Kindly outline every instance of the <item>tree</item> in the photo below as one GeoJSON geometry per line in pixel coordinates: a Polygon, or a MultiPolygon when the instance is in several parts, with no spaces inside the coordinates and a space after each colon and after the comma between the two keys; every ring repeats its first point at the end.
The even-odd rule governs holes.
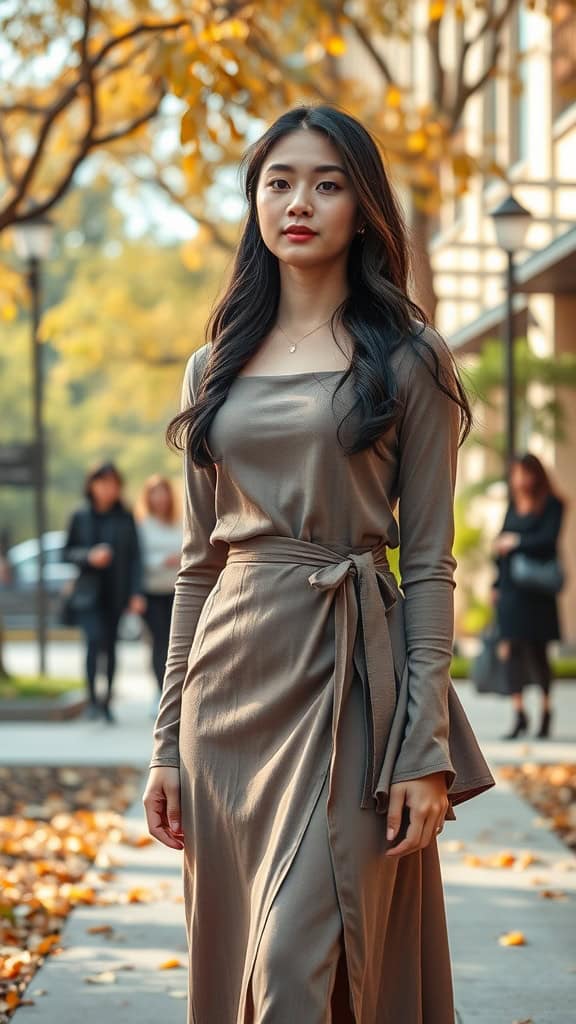
{"type": "MultiPolygon", "coordinates": [[[[70,188],[81,166],[97,152],[105,153],[137,178],[155,183],[228,249],[231,240],[221,229],[220,202],[213,202],[213,187],[225,169],[233,168],[255,128],[289,105],[312,99],[337,103],[362,117],[373,129],[407,189],[418,270],[419,298],[433,315],[435,305],[432,273],[427,251],[431,222],[447,179],[438,170],[448,164],[455,192],[463,192],[472,174],[502,174],[502,170],[471,146],[461,130],[466,107],[502,69],[503,35],[523,0],[441,0],[422,4],[399,0],[273,0],[263,5],[240,0],[174,0],[159,18],[154,0],[130,0],[116,11],[111,0],[82,0],[82,18],[75,17],[69,0],[50,0],[39,7],[27,0],[0,18],[0,31],[10,52],[8,97],[0,106],[0,174],[4,177],[6,198],[0,206],[0,230],[31,215],[30,200],[41,210],[50,210],[70,188]],[[430,73],[427,89],[398,73],[396,56],[416,32],[428,54],[430,73]],[[50,74],[38,55],[57,51],[50,74]],[[174,120],[180,121],[180,144],[170,133],[174,120]]],[[[529,8],[547,10],[548,4],[524,0],[529,8]]]]}
{"type": "MultiPolygon", "coordinates": [[[[561,353],[546,357],[536,355],[525,339],[518,339],[515,343],[515,399],[518,412],[519,432],[526,445],[536,436],[560,442],[564,440],[565,407],[558,395],[557,388],[576,389],[576,356],[571,353],[561,353]],[[536,403],[533,394],[535,385],[542,391],[536,403]]],[[[493,339],[485,342],[479,356],[466,367],[466,379],[476,402],[493,409],[501,405],[504,386],[504,372],[501,341],[493,339]]],[[[483,429],[472,434],[471,442],[480,445],[504,458],[504,432],[490,435],[483,429]]]]}

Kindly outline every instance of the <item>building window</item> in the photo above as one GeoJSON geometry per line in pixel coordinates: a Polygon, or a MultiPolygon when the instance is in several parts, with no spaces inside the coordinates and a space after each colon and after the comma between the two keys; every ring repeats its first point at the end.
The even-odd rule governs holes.
{"type": "Polygon", "coordinates": [[[552,103],[553,117],[556,118],[570,106],[576,99],[576,8],[570,0],[556,0],[552,6],[552,29],[551,48],[552,70],[552,103]]]}

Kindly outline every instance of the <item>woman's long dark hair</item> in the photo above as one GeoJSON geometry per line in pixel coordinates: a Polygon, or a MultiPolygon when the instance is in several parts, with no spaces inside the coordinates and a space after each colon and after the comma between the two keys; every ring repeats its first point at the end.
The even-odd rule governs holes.
{"type": "Polygon", "coordinates": [[[256,194],[261,169],[272,147],[289,133],[305,128],[323,133],[338,150],[356,194],[365,229],[350,244],[348,267],[350,293],[332,317],[332,329],[337,316],[354,341],[354,353],[350,367],[339,383],[339,388],[352,373],[356,400],[348,416],[359,410],[359,428],[353,444],[344,450],[351,454],[370,446],[401,416],[402,408],[390,356],[408,340],[426,364],[439,386],[461,409],[461,442],[469,432],[471,421],[470,406],[450,353],[451,372],[446,372],[433,346],[421,335],[428,321],[423,311],[407,295],[409,260],[406,228],[375,141],[359,121],[331,105],[299,106],[280,116],[257,142],[249,148],[242,159],[248,213],[227,289],[209,317],[205,340],[211,342],[210,353],[194,405],[176,416],[167,427],[167,439],[171,447],[188,450],[195,464],[207,466],[213,462],[206,438],[211,423],[238,372],[247,363],[275,324],[280,296],[279,262],[263,242],[257,219],[256,194]]]}
{"type": "Polygon", "coordinates": [[[553,485],[546,469],[538,457],[530,452],[514,456],[511,462],[511,469],[516,465],[521,466],[530,479],[528,491],[538,511],[543,509],[547,500],[551,495],[560,501],[564,501],[553,485]]]}

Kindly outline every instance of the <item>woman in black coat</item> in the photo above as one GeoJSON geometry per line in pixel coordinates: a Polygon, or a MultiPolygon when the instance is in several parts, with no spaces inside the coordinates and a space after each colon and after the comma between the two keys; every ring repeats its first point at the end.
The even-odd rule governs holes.
{"type": "Polygon", "coordinates": [[[511,500],[506,513],[502,531],[495,541],[494,550],[498,573],[494,584],[501,657],[507,662],[509,686],[517,716],[511,730],[502,739],[513,739],[527,731],[528,721],[523,702],[523,688],[533,678],[540,687],[542,698],[540,727],[536,734],[540,739],[549,735],[551,716],[550,696],[551,672],[547,649],[548,643],[561,638],[556,595],[517,586],[511,575],[511,560],[517,551],[543,562],[557,557],[557,547],[564,509],[563,503],[553,491],[547,473],[539,459],[535,455],[527,454],[512,461],[509,480],[511,500]]]}
{"type": "Polygon", "coordinates": [[[88,717],[94,718],[101,714],[109,722],[115,721],[110,706],[116,663],[116,645],[119,620],[126,608],[141,615],[146,607],[142,596],[141,563],[137,532],[133,516],[122,501],[122,477],[113,463],[107,462],[98,466],[88,474],[85,484],[86,505],[74,512],[69,524],[63,558],[79,566],[80,571],[70,602],[74,621],[83,629],[86,641],[86,674],[89,703],[87,711],[88,717]],[[103,702],[98,702],[96,694],[96,677],[99,653],[104,653],[106,660],[107,691],[103,702]]]}

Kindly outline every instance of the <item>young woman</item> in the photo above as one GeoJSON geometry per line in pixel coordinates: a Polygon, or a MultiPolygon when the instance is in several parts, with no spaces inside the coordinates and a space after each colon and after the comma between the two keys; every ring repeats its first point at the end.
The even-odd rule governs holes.
{"type": "Polygon", "coordinates": [[[541,711],[539,727],[535,735],[539,738],[549,737],[551,721],[550,691],[552,677],[547,648],[549,643],[561,638],[556,595],[523,588],[516,583],[511,573],[511,560],[516,552],[522,552],[537,560],[546,561],[557,557],[558,541],[563,519],[564,504],[554,492],[544,466],[535,455],[525,454],[512,460],[509,479],[511,499],[501,532],[494,543],[497,576],[494,584],[501,657],[507,662],[509,687],[516,715],[511,730],[501,738],[513,739],[523,735],[528,730],[528,718],[525,711],[523,693],[526,683],[534,679],[541,690],[541,711]]]}
{"type": "Polygon", "coordinates": [[[151,834],[184,854],[184,892],[190,951],[189,1024],[376,1024],[455,1024],[450,965],[436,836],[457,805],[495,784],[450,680],[453,612],[453,493],[459,432],[467,430],[468,407],[448,350],[407,296],[407,245],[401,217],[375,143],[359,121],[329,106],[300,107],[281,116],[246,155],[248,215],[228,289],[211,318],[207,342],[192,355],[184,378],[183,409],[168,434],[185,446],[186,517],[168,660],[144,802],[151,834]],[[388,565],[385,548],[398,546],[395,506],[400,499],[402,593],[388,565]]]}
{"type": "Polygon", "coordinates": [[[152,668],[161,694],[167,655],[176,572],[180,562],[180,554],[182,543],[182,529],[177,511],[173,485],[166,477],[156,474],[146,480],[140,500],[137,520],[144,571],[144,595],[146,603],[144,617],[150,632],[152,643],[152,668]]]}
{"type": "Polygon", "coordinates": [[[111,723],[115,720],[111,705],[116,664],[116,646],[119,620],[124,610],[129,609],[139,615],[144,611],[144,603],[141,591],[141,565],[137,533],[133,516],[122,500],[123,480],[116,466],[109,461],[95,467],[86,477],[84,491],[87,504],[74,512],[69,524],[64,558],[78,566],[80,572],[72,598],[72,608],[75,620],[84,631],[86,643],[86,678],[88,694],[87,716],[91,718],[102,716],[111,723]],[[98,700],[96,690],[98,659],[101,653],[105,656],[107,688],[103,701],[98,700]]]}

